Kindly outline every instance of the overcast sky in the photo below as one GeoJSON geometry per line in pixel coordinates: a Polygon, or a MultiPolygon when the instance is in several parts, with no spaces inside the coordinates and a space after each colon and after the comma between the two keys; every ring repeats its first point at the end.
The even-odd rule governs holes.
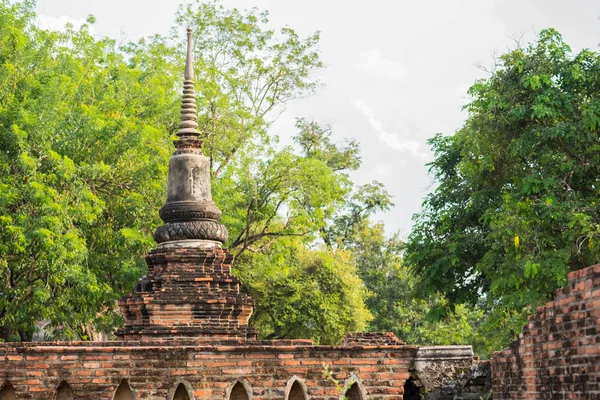
{"type": "MultiPolygon", "coordinates": [[[[421,202],[432,185],[425,164],[433,158],[425,141],[438,132],[450,135],[460,127],[466,116],[461,107],[467,102],[466,91],[475,80],[486,76],[475,64],[491,66],[494,56],[514,47],[514,38],[522,37],[525,42],[532,40],[540,29],[552,27],[557,29],[575,52],[583,48],[597,49],[600,38],[600,2],[588,0],[444,0],[427,1],[361,0],[224,0],[223,5],[243,9],[254,7],[269,10],[273,28],[288,25],[303,36],[321,30],[320,50],[327,68],[320,74],[324,85],[314,96],[293,102],[272,128],[274,132],[284,138],[292,135],[295,116],[331,123],[336,141],[348,136],[357,139],[361,145],[363,165],[353,178],[360,184],[376,180],[383,182],[394,198],[395,206],[390,212],[376,216],[385,222],[388,232],[399,230],[406,237],[412,224],[411,216],[421,210],[421,202]]],[[[154,0],[38,0],[39,25],[58,28],[67,21],[80,25],[90,13],[97,17],[94,34],[130,41],[157,33],[166,34],[172,25],[175,11],[182,1],[154,0]]]]}

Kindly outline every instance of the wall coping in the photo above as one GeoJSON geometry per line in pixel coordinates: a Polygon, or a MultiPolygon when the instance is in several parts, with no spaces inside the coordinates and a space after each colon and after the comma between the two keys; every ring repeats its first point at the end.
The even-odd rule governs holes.
{"type": "Polygon", "coordinates": [[[137,343],[127,342],[32,342],[25,343],[19,342],[0,343],[0,354],[12,352],[20,353],[25,352],[43,353],[81,352],[85,353],[100,352],[107,353],[129,351],[162,351],[180,350],[204,352],[247,352],[251,351],[260,352],[286,352],[311,351],[336,351],[349,352],[378,350],[383,351],[406,351],[413,352],[417,350],[419,346],[403,345],[374,345],[352,346],[310,345],[305,344],[291,345],[269,345],[248,343],[231,345],[217,344],[189,344],[174,341],[170,343],[164,343],[141,342],[137,343]]]}
{"type": "Polygon", "coordinates": [[[454,345],[450,346],[419,346],[417,352],[415,361],[421,361],[434,360],[438,361],[457,360],[467,359],[472,360],[474,355],[471,345],[454,345]]]}

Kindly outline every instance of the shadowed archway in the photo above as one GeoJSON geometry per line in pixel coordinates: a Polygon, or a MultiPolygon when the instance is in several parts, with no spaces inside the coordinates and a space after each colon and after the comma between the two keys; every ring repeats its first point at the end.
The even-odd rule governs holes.
{"type": "Polygon", "coordinates": [[[234,385],[229,392],[228,400],[251,400],[251,391],[248,385],[239,379],[234,385]]]}
{"type": "Polygon", "coordinates": [[[421,392],[422,385],[418,379],[414,379],[411,377],[405,382],[404,389],[404,393],[403,400],[419,400],[423,398],[422,391],[421,392]]]}
{"type": "Polygon", "coordinates": [[[346,391],[345,396],[348,400],[363,400],[360,391],[358,384],[356,382],[352,384],[350,388],[346,391]]]}
{"type": "Polygon", "coordinates": [[[127,381],[128,380],[123,380],[117,388],[114,395],[113,400],[135,400],[135,397],[133,392],[127,381]]]}
{"type": "Polygon", "coordinates": [[[171,389],[172,394],[169,398],[169,400],[193,400],[193,390],[190,384],[187,382],[178,381],[180,382],[176,382],[175,390],[171,389]]]}
{"type": "Polygon", "coordinates": [[[74,400],[74,396],[71,387],[66,381],[63,381],[58,385],[56,395],[56,400],[74,400]]]}
{"type": "Polygon", "coordinates": [[[360,379],[355,374],[351,374],[349,378],[344,381],[344,384],[339,397],[340,400],[367,400],[368,398],[367,393],[360,379]]]}
{"type": "Polygon", "coordinates": [[[366,392],[360,380],[357,376],[353,374],[345,381],[343,389],[340,394],[340,400],[367,400],[366,392]]]}
{"type": "Polygon", "coordinates": [[[16,393],[14,388],[10,382],[6,381],[0,388],[0,400],[16,400],[16,393]]]}
{"type": "Polygon", "coordinates": [[[306,390],[306,388],[298,378],[294,377],[288,384],[286,400],[308,400],[308,396],[306,390]],[[290,385],[291,382],[291,387],[290,385]]]}

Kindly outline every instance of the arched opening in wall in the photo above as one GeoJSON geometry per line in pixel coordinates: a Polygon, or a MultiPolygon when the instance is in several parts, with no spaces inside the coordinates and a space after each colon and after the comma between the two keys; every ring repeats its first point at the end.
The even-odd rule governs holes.
{"type": "Polygon", "coordinates": [[[411,377],[405,382],[404,389],[403,400],[421,400],[423,397],[422,393],[422,389],[423,385],[421,383],[418,379],[414,379],[411,377]]]}
{"type": "Polygon", "coordinates": [[[179,383],[179,384],[176,389],[172,398],[172,400],[190,400],[190,397],[186,388],[183,383],[179,383]]]}
{"type": "Polygon", "coordinates": [[[0,388],[0,400],[16,400],[16,393],[14,388],[10,382],[6,381],[0,388]]]}
{"type": "Polygon", "coordinates": [[[123,380],[120,384],[115,392],[113,399],[114,400],[133,400],[135,399],[134,394],[129,385],[127,381],[128,380],[123,380]]]}
{"type": "Polygon", "coordinates": [[[57,389],[56,398],[56,400],[73,400],[74,396],[72,390],[70,386],[66,381],[62,381],[59,385],[57,389]]]}
{"type": "Polygon", "coordinates": [[[287,400],[308,400],[308,397],[304,389],[298,380],[296,380],[292,385],[289,392],[287,400]]]}
{"type": "Polygon", "coordinates": [[[249,395],[246,389],[242,383],[241,382],[237,382],[232,389],[230,393],[229,400],[249,400],[249,395]]]}
{"type": "Polygon", "coordinates": [[[363,399],[358,383],[354,382],[346,392],[344,397],[348,400],[363,400],[363,399]]]}

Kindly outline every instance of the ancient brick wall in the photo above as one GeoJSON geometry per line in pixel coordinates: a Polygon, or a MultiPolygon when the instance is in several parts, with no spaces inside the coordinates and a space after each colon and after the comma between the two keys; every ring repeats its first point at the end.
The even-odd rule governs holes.
{"type": "Polygon", "coordinates": [[[417,347],[404,345],[387,345],[313,346],[310,341],[238,342],[218,342],[196,339],[192,340],[127,342],[84,342],[0,344],[0,383],[5,389],[0,398],[12,399],[10,392],[18,399],[174,399],[179,400],[194,399],[244,400],[277,399],[336,399],[362,400],[373,399],[400,400],[417,347]]]}
{"type": "Polygon", "coordinates": [[[492,362],[493,399],[600,399],[600,264],[568,274],[569,283],[567,287],[556,292],[555,300],[537,309],[537,313],[531,316],[518,339],[512,343],[508,349],[495,353],[492,362]]]}

